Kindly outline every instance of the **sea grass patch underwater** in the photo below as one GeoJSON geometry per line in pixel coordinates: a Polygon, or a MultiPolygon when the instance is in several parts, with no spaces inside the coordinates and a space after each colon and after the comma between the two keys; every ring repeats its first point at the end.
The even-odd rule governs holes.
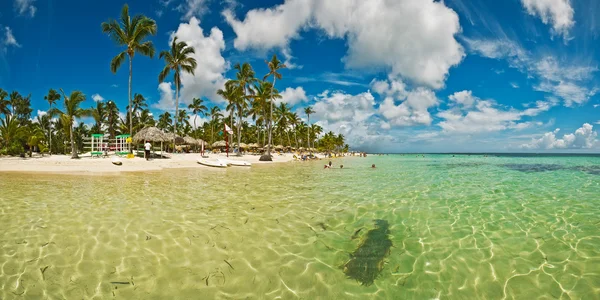
{"type": "Polygon", "coordinates": [[[392,242],[389,238],[389,223],[385,220],[374,220],[375,228],[368,231],[364,238],[356,250],[350,254],[350,259],[343,267],[344,272],[348,277],[359,281],[363,285],[367,286],[372,285],[383,269],[384,265],[384,259],[389,255],[392,242]]]}

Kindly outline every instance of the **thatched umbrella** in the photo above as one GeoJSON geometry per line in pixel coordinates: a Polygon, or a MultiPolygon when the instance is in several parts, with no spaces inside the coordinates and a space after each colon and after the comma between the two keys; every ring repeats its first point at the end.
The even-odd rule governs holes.
{"type": "Polygon", "coordinates": [[[186,136],[182,139],[184,139],[185,144],[192,145],[198,145],[198,141],[195,139],[191,137],[187,136],[186,136]]]}
{"type": "MultiPolygon", "coordinates": [[[[240,143],[240,144],[239,148],[246,149],[250,148],[249,147],[248,145],[244,143],[240,143]]],[[[237,146],[237,143],[234,145],[237,146]]]]}
{"type": "Polygon", "coordinates": [[[279,145],[275,146],[275,149],[278,150],[283,150],[284,146],[283,148],[283,145],[279,145]]]}
{"type": "Polygon", "coordinates": [[[198,145],[202,145],[206,146],[207,144],[204,140],[200,139],[196,139],[196,141],[198,145]]]}
{"type": "Polygon", "coordinates": [[[185,142],[184,138],[181,137],[176,135],[173,133],[166,133],[167,137],[168,135],[168,140],[171,141],[175,140],[175,143],[179,145],[180,144],[184,144],[185,142]]]}
{"type": "Polygon", "coordinates": [[[156,127],[146,127],[134,135],[133,140],[134,142],[138,143],[146,141],[157,142],[165,142],[169,141],[169,137],[161,130],[156,127]]]}
{"type": "Polygon", "coordinates": [[[260,148],[260,146],[256,143],[252,143],[247,146],[252,149],[253,148],[260,148]]]}
{"type": "Polygon", "coordinates": [[[213,142],[212,147],[218,148],[222,147],[226,147],[226,142],[224,141],[218,141],[214,143],[213,142]]]}

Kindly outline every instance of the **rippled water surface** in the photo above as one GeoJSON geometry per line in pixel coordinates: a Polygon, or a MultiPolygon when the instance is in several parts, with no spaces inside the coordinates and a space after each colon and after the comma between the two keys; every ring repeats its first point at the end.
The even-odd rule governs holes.
{"type": "Polygon", "coordinates": [[[536,299],[600,299],[600,157],[501,157],[428,155],[424,158],[406,155],[333,160],[334,166],[343,162],[345,169],[322,170],[323,162],[299,163],[226,170],[188,169],[106,176],[0,174],[0,299],[89,299],[93,298],[152,299],[536,299]],[[364,285],[344,274],[344,266],[370,231],[375,228],[374,220],[385,220],[389,225],[389,237],[393,245],[381,264],[382,270],[371,285],[364,285]],[[374,162],[378,169],[368,168],[374,162]]]}

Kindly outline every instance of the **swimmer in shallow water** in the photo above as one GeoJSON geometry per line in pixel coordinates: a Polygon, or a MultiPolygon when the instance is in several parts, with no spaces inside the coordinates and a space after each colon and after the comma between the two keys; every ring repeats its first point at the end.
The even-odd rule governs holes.
{"type": "Polygon", "coordinates": [[[340,165],[340,169],[343,169],[345,167],[342,165],[340,165]]]}
{"type": "Polygon", "coordinates": [[[375,164],[372,164],[371,168],[376,168],[375,164]]]}

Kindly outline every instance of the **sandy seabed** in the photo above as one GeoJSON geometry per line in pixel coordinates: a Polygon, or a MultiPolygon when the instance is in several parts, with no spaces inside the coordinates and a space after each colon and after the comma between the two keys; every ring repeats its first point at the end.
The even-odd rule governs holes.
{"type": "MultiPolygon", "coordinates": [[[[202,158],[199,153],[191,153],[189,154],[170,154],[170,158],[164,159],[151,159],[147,161],[143,158],[137,157],[129,159],[124,157],[119,158],[122,162],[121,166],[113,165],[112,160],[113,156],[101,158],[93,158],[88,154],[82,154],[80,159],[72,159],[67,155],[55,155],[40,157],[27,158],[5,157],[0,158],[0,172],[24,172],[57,173],[94,174],[128,172],[157,171],[157,170],[183,168],[211,168],[197,163],[198,159],[202,158]]],[[[294,154],[273,154],[273,162],[259,162],[260,155],[246,155],[239,157],[230,154],[229,158],[224,154],[209,154],[207,160],[222,159],[226,158],[231,160],[241,160],[249,162],[253,164],[268,164],[294,161],[294,154]]]]}

